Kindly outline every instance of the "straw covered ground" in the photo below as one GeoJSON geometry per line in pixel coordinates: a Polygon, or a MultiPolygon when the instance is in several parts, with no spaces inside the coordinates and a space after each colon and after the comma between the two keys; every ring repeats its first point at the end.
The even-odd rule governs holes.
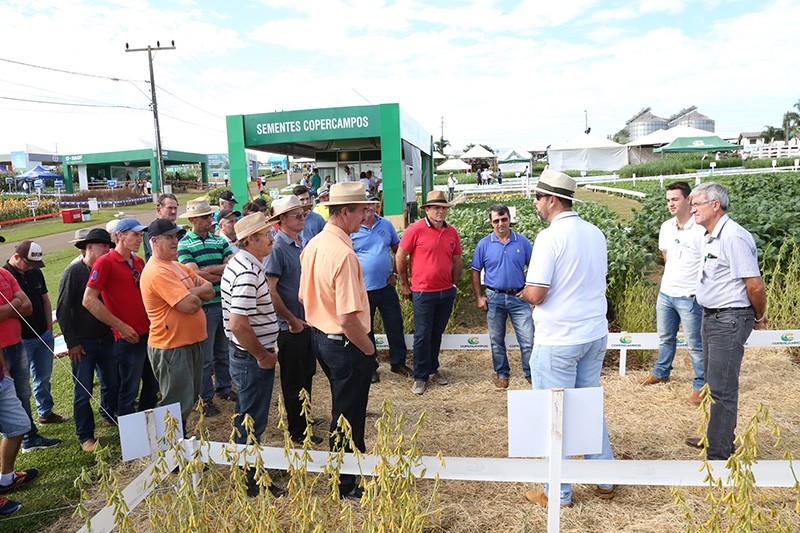
{"type": "MultiPolygon", "coordinates": [[[[374,422],[380,415],[383,399],[391,398],[396,412],[406,412],[409,428],[424,410],[430,418],[421,435],[424,455],[479,457],[507,457],[507,422],[506,393],[494,387],[490,353],[486,351],[449,351],[441,355],[441,372],[451,380],[446,388],[431,383],[421,398],[410,393],[411,380],[389,372],[387,363],[381,362],[381,382],[372,386],[368,411],[367,448],[375,442],[374,422]]],[[[602,380],[611,443],[617,460],[698,459],[697,451],[686,446],[683,439],[696,434],[702,415],[686,401],[691,392],[692,373],[687,352],[679,350],[670,383],[646,387],[636,383],[648,370],[634,371],[620,378],[616,368],[606,367],[602,380]]],[[[455,533],[546,531],[547,510],[526,502],[522,494],[533,486],[517,483],[462,482],[443,481],[440,493],[443,512],[431,530],[455,533]]],[[[682,532],[687,528],[681,512],[674,504],[668,487],[621,486],[614,501],[602,501],[593,494],[593,487],[577,485],[574,496],[575,507],[561,511],[562,532],[637,532],[641,531],[682,532]]],[[[793,452],[800,450],[800,423],[796,414],[800,373],[785,349],[748,349],[741,376],[739,429],[743,427],[761,403],[768,407],[793,452]]],[[[313,393],[313,415],[330,418],[330,395],[325,376],[318,370],[313,393]]],[[[216,400],[224,415],[209,420],[213,440],[227,440],[230,434],[229,417],[233,412],[233,403],[216,400]]],[[[279,388],[276,380],[270,426],[262,442],[273,447],[284,442],[276,427],[279,388]]],[[[687,489],[687,504],[705,521],[704,489],[698,488],[687,489]]],[[[772,489],[765,491],[773,501],[787,503],[787,515],[794,514],[794,493],[789,489],[772,489]]],[[[512,389],[527,389],[517,352],[512,352],[512,389]]],[[[775,440],[762,430],[759,439],[763,459],[780,459],[780,453],[771,447],[775,440]]],[[[146,463],[138,461],[119,468],[129,480],[142,471],[146,463]]],[[[79,523],[65,516],[50,531],[78,530],[79,523]]],[[[148,531],[146,512],[137,508],[139,531],[148,531]]],[[[423,494],[432,488],[432,481],[419,483],[423,494]]],[[[287,481],[278,474],[276,482],[284,487],[287,481]]],[[[357,503],[352,504],[357,515],[357,503]]]]}

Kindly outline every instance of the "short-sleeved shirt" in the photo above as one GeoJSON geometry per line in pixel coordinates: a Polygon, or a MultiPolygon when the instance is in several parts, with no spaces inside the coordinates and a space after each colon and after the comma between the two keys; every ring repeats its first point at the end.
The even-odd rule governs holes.
{"type": "MultiPolygon", "coordinates": [[[[276,291],[289,311],[297,318],[305,321],[305,310],[298,298],[299,291],[301,266],[300,257],[302,250],[302,244],[299,244],[281,230],[276,235],[272,251],[264,260],[265,271],[267,276],[279,278],[276,285],[276,291]]],[[[279,330],[285,331],[289,329],[288,324],[283,318],[278,315],[279,330]]],[[[301,235],[301,243],[305,243],[301,235]]]]}
{"type": "Polygon", "coordinates": [[[702,264],[701,256],[704,240],[705,229],[696,223],[693,215],[689,220],[679,229],[676,216],[662,223],[659,234],[659,250],[667,253],[664,273],[662,277],[660,291],[666,295],[672,297],[684,298],[694,296],[696,291],[698,272],[702,264]]]}
{"type": "Polygon", "coordinates": [[[311,189],[314,193],[315,194],[316,194],[321,185],[321,179],[320,174],[316,173],[311,176],[310,184],[311,188],[311,189]]]}
{"type": "Polygon", "coordinates": [[[227,264],[222,277],[221,284],[223,319],[225,334],[234,345],[241,350],[245,350],[233,333],[230,328],[230,313],[248,317],[249,322],[255,334],[262,346],[271,349],[278,335],[278,324],[265,272],[262,264],[250,253],[242,248],[227,264]]]}
{"type": "Polygon", "coordinates": [[[190,294],[189,290],[194,286],[194,279],[199,276],[190,268],[175,261],[166,261],[153,256],[143,270],[141,281],[142,296],[150,322],[150,333],[148,337],[148,345],[160,349],[173,349],[203,341],[207,338],[205,313],[200,309],[190,315],[179,311],[173,307],[190,294]]]}
{"type": "MultiPolygon", "coordinates": [[[[16,314],[0,322],[0,347],[5,348],[22,342],[21,331],[21,324],[16,314]]],[[[21,288],[13,275],[5,269],[0,269],[0,291],[7,301],[11,302],[14,294],[21,291],[21,288]]]]}
{"type": "Polygon", "coordinates": [[[527,284],[540,287],[548,287],[548,292],[543,301],[534,307],[535,344],[551,346],[567,346],[586,343],[599,339],[608,334],[606,293],[607,249],[605,237],[597,227],[581,219],[575,211],[568,211],[557,214],[548,228],[541,231],[534,242],[532,256],[527,275],[527,284]]]}
{"type": "Polygon", "coordinates": [[[390,252],[391,248],[398,245],[400,240],[392,223],[379,215],[375,215],[375,220],[371,228],[362,225],[357,233],[351,234],[354,250],[360,262],[367,291],[378,290],[387,286],[389,278],[393,270],[393,262],[390,252]]]}
{"type": "Polygon", "coordinates": [[[67,347],[71,348],[79,344],[81,339],[96,339],[108,334],[110,330],[109,326],[102,322],[89,312],[82,304],[85,289],[92,269],[80,259],[72,262],[65,270],[60,278],[56,310],[58,322],[67,347]]]}
{"type": "Polygon", "coordinates": [[[473,270],[484,271],[484,285],[493,289],[506,290],[516,290],[525,287],[525,268],[530,261],[533,247],[527,238],[511,230],[507,243],[500,242],[494,232],[480,240],[474,251],[471,265],[473,270]]]}
{"type": "MultiPolygon", "coordinates": [[[[188,231],[184,237],[178,242],[178,261],[183,264],[196,263],[199,268],[222,265],[226,257],[233,255],[225,238],[209,233],[204,240],[192,231],[188,231]]],[[[220,288],[220,282],[213,283],[215,293],[215,297],[208,302],[204,302],[204,305],[217,304],[221,303],[220,288]]]]}
{"type": "Polygon", "coordinates": [[[314,327],[328,334],[344,334],[337,316],[355,313],[365,331],[370,331],[370,308],[360,263],[354,251],[351,239],[343,230],[332,224],[327,224],[319,236],[308,243],[301,255],[300,298],[306,311],[306,321],[314,327]]]}
{"type": "MultiPolygon", "coordinates": [[[[145,265],[143,259],[133,254],[127,261],[113,248],[109,253],[102,256],[94,262],[87,286],[100,291],[103,302],[108,310],[119,319],[133,328],[138,335],[143,335],[149,332],[149,321],[140,290],[140,277],[145,265]]],[[[115,339],[118,340],[122,337],[116,329],[112,328],[115,339]]]]}
{"type": "Polygon", "coordinates": [[[458,233],[455,228],[445,222],[440,230],[426,217],[408,226],[403,234],[399,247],[410,254],[411,286],[413,291],[424,292],[437,292],[451,289],[458,280],[452,280],[453,257],[462,255],[462,249],[458,233]]]}
{"type": "Polygon", "coordinates": [[[306,241],[310,241],[311,239],[322,231],[326,224],[326,220],[319,214],[312,211],[308,213],[308,214],[305,220],[304,230],[302,232],[303,237],[306,241]]]}
{"type": "Polygon", "coordinates": [[[703,259],[696,295],[697,302],[705,308],[718,309],[733,307],[748,307],[752,305],[747,295],[744,278],[757,277],[761,275],[758,264],[757,249],[752,235],[725,214],[717,223],[711,233],[705,235],[706,242],[702,253],[703,259]]]}
{"type": "Polygon", "coordinates": [[[33,339],[42,334],[47,330],[48,322],[48,314],[52,314],[52,309],[45,309],[42,296],[48,292],[44,276],[39,268],[33,268],[23,273],[18,271],[7,261],[3,268],[9,272],[14,276],[22,290],[31,301],[32,309],[31,315],[25,317],[26,322],[21,322],[22,334],[22,339],[33,339]]]}

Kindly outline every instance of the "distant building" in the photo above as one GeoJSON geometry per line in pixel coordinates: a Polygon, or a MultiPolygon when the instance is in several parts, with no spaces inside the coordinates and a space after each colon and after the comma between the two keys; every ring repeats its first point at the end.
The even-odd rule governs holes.
{"type": "Polygon", "coordinates": [[[742,147],[760,145],[765,143],[763,138],[761,136],[763,132],[741,132],[738,137],[737,144],[744,146],[742,147]]]}
{"type": "Polygon", "coordinates": [[[713,133],[715,130],[715,121],[712,119],[698,112],[696,106],[691,106],[680,111],[665,119],[653,114],[650,107],[644,108],[627,121],[625,129],[628,133],[626,141],[634,141],[656,131],[663,129],[669,129],[679,125],[683,125],[713,133]]]}

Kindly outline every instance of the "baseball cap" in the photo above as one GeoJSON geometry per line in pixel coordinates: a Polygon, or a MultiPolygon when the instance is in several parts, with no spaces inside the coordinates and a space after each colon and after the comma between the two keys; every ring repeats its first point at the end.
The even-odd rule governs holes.
{"type": "Polygon", "coordinates": [[[147,227],[139,223],[136,219],[130,218],[122,218],[113,232],[118,233],[132,230],[133,231],[144,231],[147,227]]]}
{"type": "Polygon", "coordinates": [[[42,260],[43,255],[43,251],[40,245],[30,240],[25,240],[20,242],[16,245],[15,252],[22,258],[26,260],[31,267],[38,268],[42,268],[46,266],[42,260]]]}
{"type": "Polygon", "coordinates": [[[169,236],[177,234],[181,236],[185,234],[185,230],[168,219],[157,218],[148,226],[147,231],[149,237],[153,237],[161,235],[169,236]]]}
{"type": "Polygon", "coordinates": [[[228,209],[221,209],[219,212],[218,216],[218,220],[222,220],[229,217],[229,216],[234,215],[237,219],[241,216],[241,212],[228,209]]]}
{"type": "Polygon", "coordinates": [[[234,204],[238,203],[236,200],[232,191],[227,191],[227,190],[220,193],[219,199],[224,200],[230,202],[234,204]]]}

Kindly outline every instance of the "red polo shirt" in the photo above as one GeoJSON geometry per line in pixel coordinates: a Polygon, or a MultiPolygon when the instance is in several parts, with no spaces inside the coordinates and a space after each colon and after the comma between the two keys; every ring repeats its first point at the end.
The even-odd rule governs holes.
{"type": "MultiPolygon", "coordinates": [[[[103,302],[110,312],[118,318],[133,328],[139,336],[149,332],[149,320],[143,301],[139,283],[145,264],[140,257],[133,255],[133,263],[132,267],[114,248],[109,253],[100,257],[94,262],[87,286],[100,291],[103,302]]],[[[116,329],[112,328],[115,340],[121,339],[121,335],[116,329]]]]}
{"type": "MultiPolygon", "coordinates": [[[[21,341],[21,324],[16,314],[4,320],[0,321],[0,344],[3,348],[15,345],[21,341]]],[[[21,291],[21,288],[17,281],[12,274],[5,269],[0,268],[0,291],[6,299],[2,301],[5,303],[12,300],[15,293],[21,291]]]]}
{"type": "Polygon", "coordinates": [[[411,285],[412,291],[427,292],[437,292],[447,290],[453,287],[456,282],[452,278],[453,257],[462,255],[462,250],[457,230],[447,223],[440,230],[427,219],[427,217],[412,224],[405,230],[398,246],[410,254],[411,285]]]}

